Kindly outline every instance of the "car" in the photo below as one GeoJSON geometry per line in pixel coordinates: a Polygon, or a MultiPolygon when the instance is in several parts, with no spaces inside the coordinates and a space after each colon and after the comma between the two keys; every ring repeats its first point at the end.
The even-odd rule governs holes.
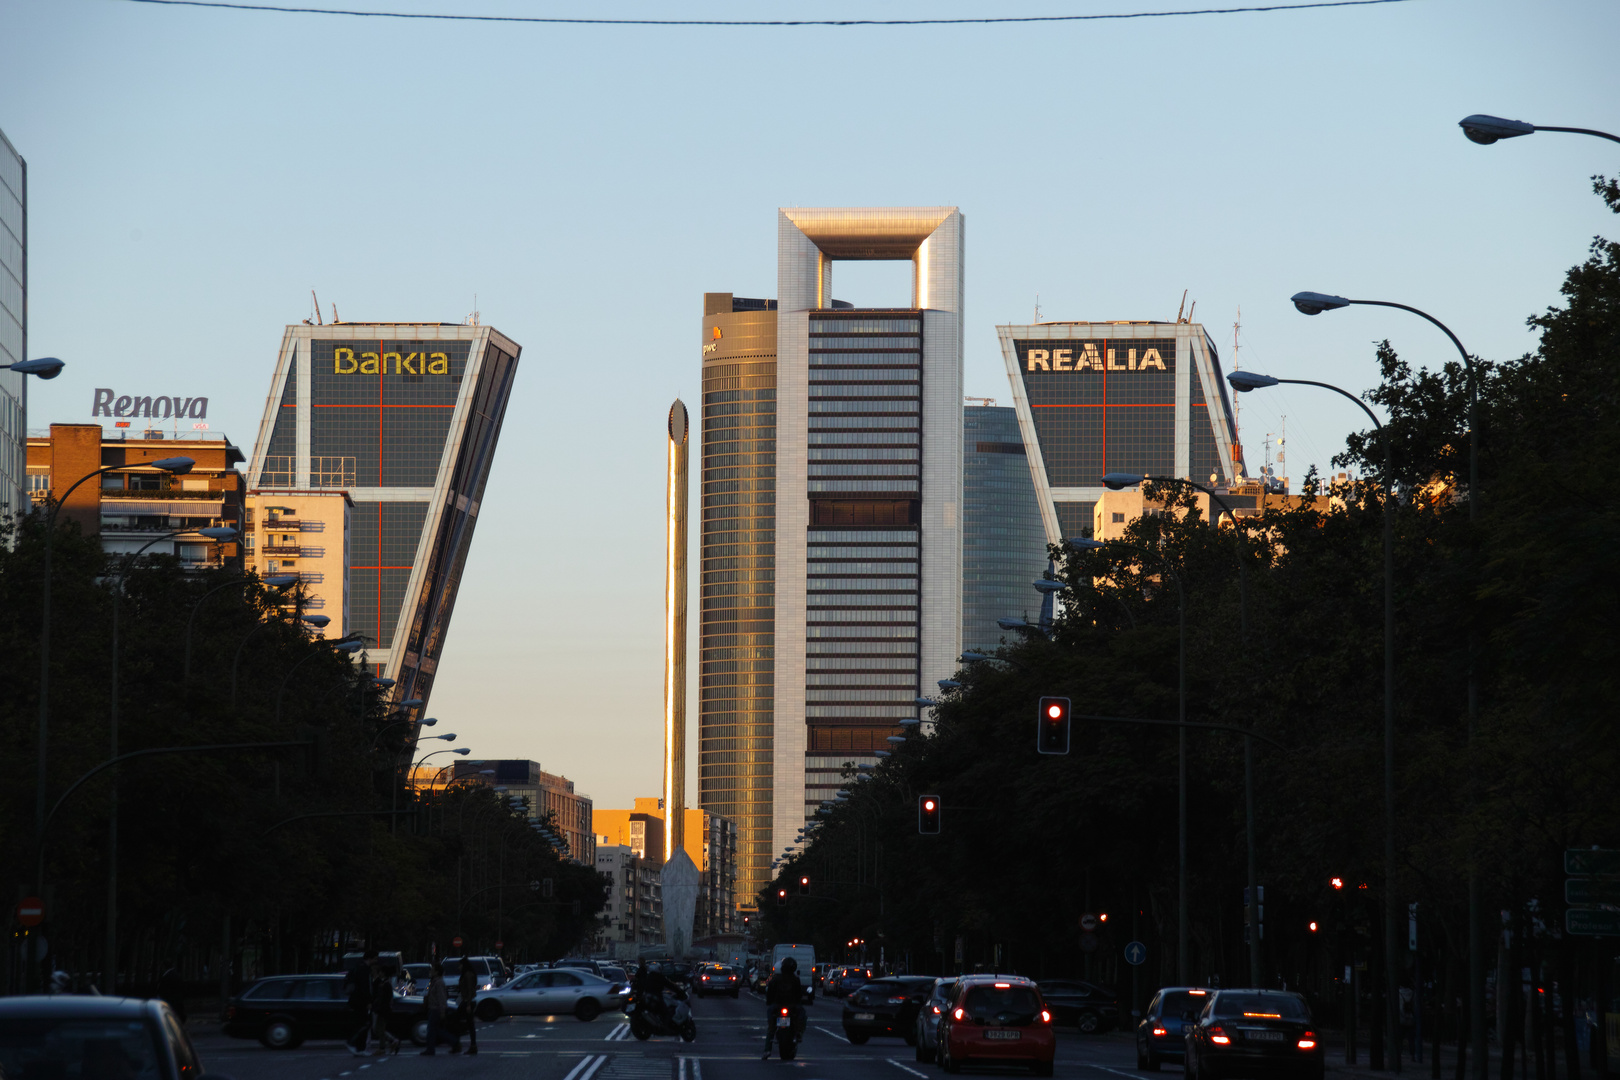
{"type": "Polygon", "coordinates": [[[627,995],[624,988],[588,971],[568,968],[554,968],[528,972],[499,987],[479,992],[475,999],[474,1012],[478,1019],[489,1023],[505,1015],[556,1015],[569,1014],[584,1022],[592,1021],[603,1012],[621,1009],[627,995]]]}
{"type": "Polygon", "coordinates": [[[734,999],[739,997],[741,981],[737,972],[732,968],[716,964],[703,966],[696,974],[693,984],[693,991],[699,996],[728,993],[734,999]]]}
{"type": "Polygon", "coordinates": [[[599,962],[591,959],[583,958],[566,958],[555,961],[550,966],[554,968],[572,968],[586,970],[598,975],[602,975],[599,962]]]}
{"type": "Polygon", "coordinates": [[[199,1056],[173,1011],[163,1001],[99,996],[58,995],[54,996],[24,996],[0,999],[0,1077],[87,1077],[137,1076],[151,1080],[224,1080],[216,1074],[206,1073],[199,1056]]]}
{"type": "Polygon", "coordinates": [[[1036,984],[1028,978],[1004,975],[970,975],[959,978],[950,1008],[943,1013],[939,1041],[939,1062],[947,1073],[959,1073],[964,1064],[998,1065],[1025,1064],[1035,1076],[1052,1076],[1055,1053],[1055,1038],[1050,1013],[1036,984]]]}
{"type": "Polygon", "coordinates": [[[939,1044],[938,1040],[941,1016],[952,1003],[957,978],[934,979],[929,995],[917,1013],[915,1045],[917,1061],[932,1062],[937,1058],[939,1044]]]}
{"type": "Polygon", "coordinates": [[[927,1000],[936,980],[926,976],[889,976],[867,982],[846,998],[842,1016],[843,1031],[849,1042],[856,1045],[865,1044],[872,1036],[890,1036],[903,1038],[909,1045],[916,1040],[916,1022],[919,1011],[927,1000]]]}
{"type": "Polygon", "coordinates": [[[1053,1015],[1055,1023],[1075,1026],[1084,1034],[1100,1033],[1118,1027],[1119,1013],[1117,997],[1113,992],[1090,982],[1078,979],[1041,980],[1038,984],[1043,997],[1053,1015]]]}
{"type": "Polygon", "coordinates": [[[613,983],[628,986],[631,980],[629,973],[624,967],[608,964],[600,965],[597,974],[613,983]]]}
{"type": "MultiPolygon", "coordinates": [[[[508,978],[508,973],[502,960],[497,956],[473,956],[467,958],[478,978],[478,989],[483,990],[494,989],[504,984],[508,978]]],[[[443,976],[453,991],[459,981],[462,957],[447,957],[442,960],[443,976]]],[[[425,988],[426,983],[419,983],[420,988],[425,988]]]]}
{"type": "Polygon", "coordinates": [[[432,964],[428,963],[408,963],[402,965],[402,975],[410,980],[418,993],[423,992],[430,981],[432,964]]]}
{"type": "Polygon", "coordinates": [[[846,997],[874,978],[874,971],[870,968],[854,967],[842,968],[834,983],[834,987],[829,996],[846,997]]]}
{"type": "Polygon", "coordinates": [[[1163,1061],[1183,1061],[1185,1044],[1182,1015],[1188,1010],[1197,1011],[1202,1009],[1212,991],[1202,987],[1165,987],[1154,995],[1137,1026],[1135,1037],[1138,1070],[1158,1071],[1163,1061]]]}
{"type": "MultiPolygon", "coordinates": [[[[1243,989],[1212,992],[1194,1021],[1186,1023],[1184,1069],[1189,1080],[1218,1080],[1222,1077],[1286,1077],[1290,1080],[1322,1080],[1326,1072],[1323,1042],[1316,1031],[1309,1004],[1302,995],[1288,991],[1243,989]]],[[[1190,1009],[1182,1014],[1185,1021],[1193,1014],[1190,1009]]]]}
{"type": "MultiPolygon", "coordinates": [[[[268,1048],[277,1050],[294,1049],[309,1038],[347,1038],[359,1026],[349,1007],[344,974],[305,974],[263,977],[254,981],[225,1003],[223,1033],[234,1038],[255,1038],[268,1048]]],[[[421,997],[403,997],[394,999],[389,1028],[393,1034],[421,1042],[425,1013],[421,997]]]]}

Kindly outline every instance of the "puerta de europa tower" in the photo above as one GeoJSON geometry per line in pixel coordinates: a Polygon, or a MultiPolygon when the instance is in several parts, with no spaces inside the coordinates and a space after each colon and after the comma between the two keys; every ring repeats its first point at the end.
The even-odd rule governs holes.
{"type": "Polygon", "coordinates": [[[777,212],[778,278],[776,300],[706,294],[701,339],[703,375],[699,805],[734,821],[739,831],[739,904],[751,906],[772,873],[771,865],[822,801],[833,798],[844,762],[876,763],[916,715],[919,689],[953,673],[959,649],[961,598],[963,216],[955,207],[860,209],[784,209],[777,212]],[[902,309],[860,309],[832,299],[832,264],[839,260],[893,260],[913,263],[913,306],[902,309]]]}
{"type": "Polygon", "coordinates": [[[517,368],[520,347],[489,326],[438,323],[339,323],[287,326],[249,471],[250,489],[301,491],[341,488],[353,501],[348,558],[348,629],[366,635],[369,660],[377,674],[394,679],[393,699],[428,699],[517,368]]]}

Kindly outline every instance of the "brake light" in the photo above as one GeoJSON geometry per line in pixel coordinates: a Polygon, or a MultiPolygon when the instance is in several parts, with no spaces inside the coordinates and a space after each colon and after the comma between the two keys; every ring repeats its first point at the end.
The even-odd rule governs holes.
{"type": "Polygon", "coordinates": [[[1051,1023],[1051,1015],[1049,1011],[1043,1009],[1040,1015],[1043,1023],[1051,1023]]]}
{"type": "Polygon", "coordinates": [[[1009,983],[994,983],[993,986],[998,989],[1003,989],[1010,988],[1011,984],[1009,983]]]}
{"type": "Polygon", "coordinates": [[[905,995],[887,998],[887,1003],[892,1004],[902,1004],[909,999],[905,995]]]}
{"type": "Polygon", "coordinates": [[[1207,990],[1196,989],[1192,989],[1187,991],[1189,995],[1196,996],[1204,996],[1207,994],[1207,990]]]}
{"type": "Polygon", "coordinates": [[[939,1015],[941,1012],[940,1006],[934,1005],[932,1008],[932,1013],[935,1015],[939,1015]]]}
{"type": "Polygon", "coordinates": [[[954,1018],[959,1021],[964,1018],[964,1010],[961,1008],[956,1008],[953,1013],[954,1018]]]}
{"type": "Polygon", "coordinates": [[[1218,1045],[1228,1045],[1232,1039],[1224,1033],[1223,1029],[1217,1026],[1209,1029],[1209,1034],[1212,1042],[1218,1045]]]}
{"type": "Polygon", "coordinates": [[[1315,1048],[1316,1042],[1311,1039],[1300,1039],[1297,1044],[1298,1048],[1302,1050],[1310,1050],[1315,1048]]]}
{"type": "Polygon", "coordinates": [[[1251,1018],[1280,1019],[1280,1014],[1270,1013],[1244,1012],[1244,1018],[1251,1018]]]}
{"type": "Polygon", "coordinates": [[[789,1007],[783,1007],[780,1011],[780,1015],[784,1016],[788,1016],[790,1012],[789,1007]]]}
{"type": "Polygon", "coordinates": [[[1161,1037],[1167,1035],[1167,1029],[1160,1027],[1156,1027],[1152,1029],[1152,1035],[1156,1037],[1161,1037]]]}

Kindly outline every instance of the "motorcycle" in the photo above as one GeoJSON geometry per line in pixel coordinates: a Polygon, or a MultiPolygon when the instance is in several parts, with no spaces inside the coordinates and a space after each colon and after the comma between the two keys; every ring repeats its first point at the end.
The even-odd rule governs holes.
{"type": "Polygon", "coordinates": [[[642,1001],[639,993],[630,995],[623,1008],[630,1025],[630,1032],[636,1039],[644,1041],[653,1035],[678,1036],[684,1041],[691,1042],[695,1039],[697,1031],[685,993],[676,987],[665,999],[665,1009],[650,1008],[642,1001]]]}
{"type": "Polygon", "coordinates": [[[801,1019],[802,1009],[796,1010],[789,1006],[777,1006],[775,1019],[776,1037],[781,1060],[792,1060],[796,1055],[796,1048],[802,1038],[803,1024],[801,1019]]]}

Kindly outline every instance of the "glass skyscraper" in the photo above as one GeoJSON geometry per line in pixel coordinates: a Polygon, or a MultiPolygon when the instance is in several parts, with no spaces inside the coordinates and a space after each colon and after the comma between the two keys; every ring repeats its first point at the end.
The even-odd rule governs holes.
{"type": "Polygon", "coordinates": [[[1093,508],[1104,490],[1100,477],[1111,471],[1173,476],[1202,482],[1230,483],[1241,469],[1241,454],[1217,349],[1201,325],[1187,322],[1058,322],[997,328],[1048,541],[1082,536],[1093,527],[1093,508]]]}
{"type": "Polygon", "coordinates": [[[964,409],[963,518],[963,598],[962,649],[992,652],[1007,635],[996,623],[999,618],[1037,615],[1041,597],[1031,586],[1046,568],[1048,543],[1014,407],[968,406],[964,409]]]}
{"type": "MultiPolygon", "coordinates": [[[[520,347],[489,326],[435,323],[340,323],[326,326],[297,325],[287,327],[250,468],[250,489],[345,489],[351,498],[349,629],[368,636],[368,659],[380,674],[395,680],[394,699],[428,699],[517,368],[520,347]]],[[[280,571],[302,572],[283,560],[280,571]]]]}
{"type": "MultiPolygon", "coordinates": [[[[0,131],[0,366],[27,360],[27,216],[26,163],[0,131]]],[[[26,513],[30,505],[26,488],[26,376],[9,370],[0,370],[0,516],[26,513]]]]}

